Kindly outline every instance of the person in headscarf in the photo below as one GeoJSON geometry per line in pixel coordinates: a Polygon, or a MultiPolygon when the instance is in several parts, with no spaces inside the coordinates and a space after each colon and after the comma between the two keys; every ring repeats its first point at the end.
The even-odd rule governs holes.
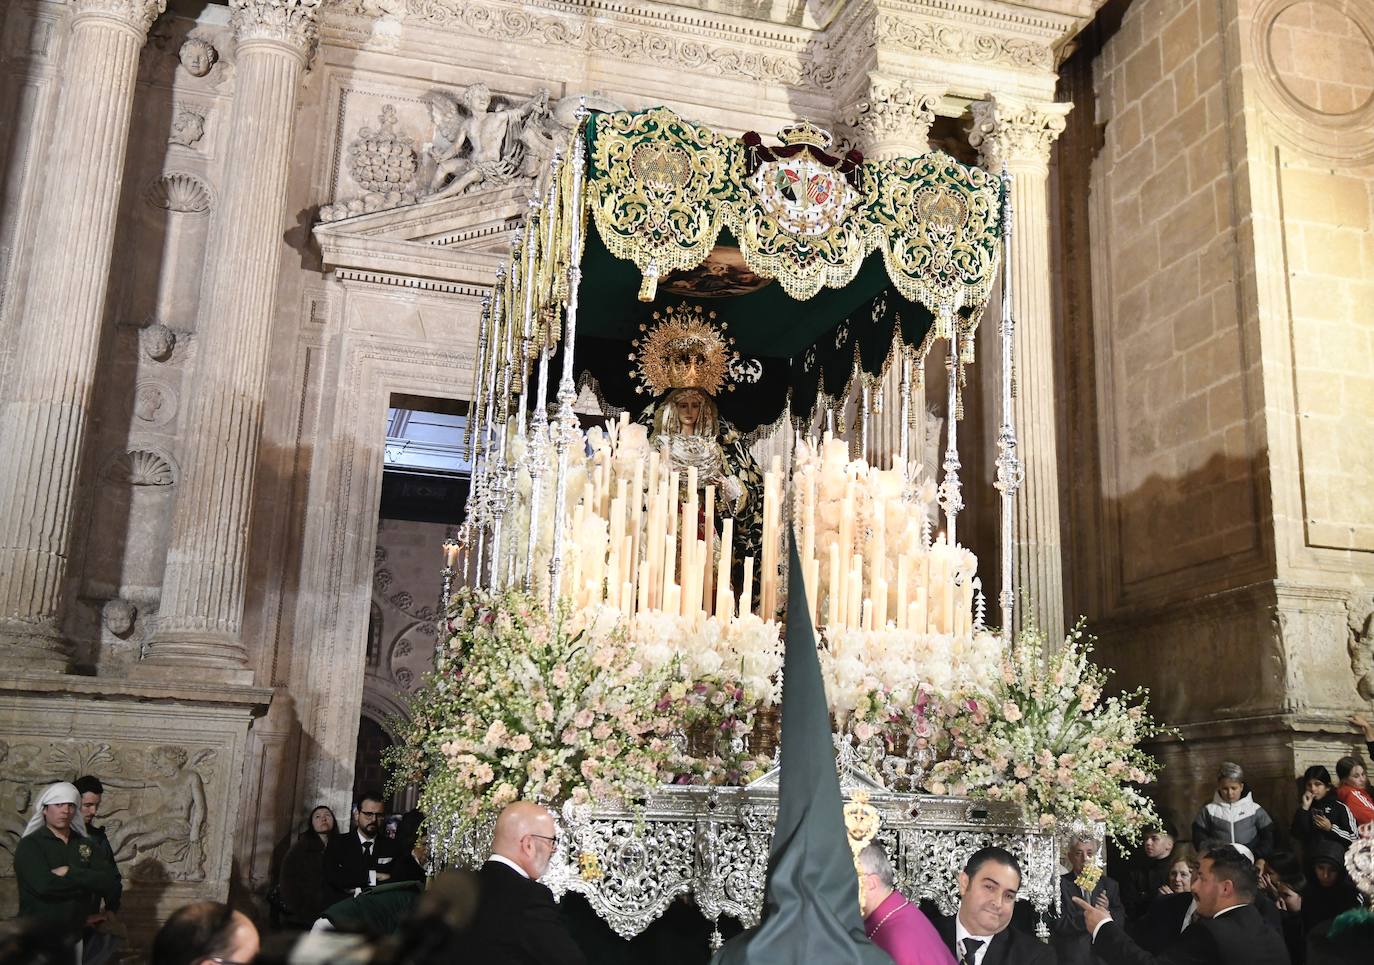
{"type": "Polygon", "coordinates": [[[118,896],[119,878],[113,864],[102,849],[88,837],[79,810],[81,794],[73,784],[62,782],[48,786],[36,800],[33,814],[15,851],[14,866],[18,884],[20,916],[62,927],[79,941],[91,920],[99,914],[102,900],[109,901],[118,896]]]}

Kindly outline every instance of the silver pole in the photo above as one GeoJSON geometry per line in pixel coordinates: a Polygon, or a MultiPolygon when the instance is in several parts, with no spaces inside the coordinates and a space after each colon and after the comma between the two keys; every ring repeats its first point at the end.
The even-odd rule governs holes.
{"type": "Polygon", "coordinates": [[[903,345],[901,352],[900,413],[899,436],[899,450],[902,470],[904,478],[909,481],[911,477],[910,464],[911,459],[910,448],[911,366],[911,359],[907,350],[903,345]]]}
{"type": "Polygon", "coordinates": [[[572,219],[568,272],[568,299],[564,329],[563,364],[557,397],[559,402],[558,431],[556,440],[557,470],[555,493],[553,549],[549,566],[550,578],[550,610],[556,607],[560,589],[563,521],[566,509],[566,485],[568,473],[568,446],[575,439],[580,439],[579,427],[573,408],[576,396],[573,372],[580,269],[576,256],[580,246],[582,180],[585,167],[585,141],[582,127],[588,113],[584,103],[579,108],[574,128],[573,181],[568,217],[572,219]]]}
{"type": "MultiPolygon", "coordinates": [[[[530,516],[527,537],[527,552],[522,583],[526,591],[533,591],[534,563],[537,547],[543,492],[543,480],[548,464],[548,421],[547,417],[549,369],[551,358],[546,332],[540,351],[535,402],[528,434],[527,454],[531,483],[530,516]]],[[[553,257],[556,224],[552,214],[556,195],[558,175],[562,162],[561,152],[554,152],[543,217],[540,228],[547,228],[546,241],[543,251],[545,257],[553,257]]],[[[555,318],[554,306],[550,305],[545,307],[551,325],[555,318]]]]}
{"type": "Polygon", "coordinates": [[[1013,405],[1013,379],[1015,326],[1013,317],[1011,251],[1013,231],[1012,179],[1004,163],[1000,175],[1003,191],[1003,259],[1001,320],[999,328],[1001,355],[1001,423],[998,434],[995,488],[1000,492],[1001,566],[999,601],[1002,637],[1006,644],[1010,644],[1014,627],[1015,573],[1014,561],[1016,555],[1014,509],[1014,497],[1023,479],[1024,469],[1018,457],[1013,405]]]}
{"type": "Polygon", "coordinates": [[[539,206],[537,198],[531,198],[525,226],[524,302],[523,309],[524,314],[519,363],[521,367],[520,393],[518,406],[516,431],[518,437],[524,438],[526,434],[529,360],[533,335],[535,270],[539,222],[538,217],[539,206]]]}
{"type": "Polygon", "coordinates": [[[940,312],[949,314],[947,371],[948,379],[947,402],[947,444],[943,463],[944,475],[939,488],[939,502],[946,515],[946,535],[950,546],[956,543],[956,528],[957,516],[963,507],[959,473],[961,466],[958,453],[957,432],[958,387],[960,334],[959,320],[952,306],[943,306],[940,312]]]}
{"type": "Polygon", "coordinates": [[[490,584],[495,589],[503,588],[501,563],[502,559],[503,520],[505,512],[505,499],[507,494],[505,453],[507,440],[507,422],[513,361],[509,351],[513,338],[513,319],[508,317],[504,286],[507,269],[498,267],[493,305],[493,316],[498,322],[497,331],[499,336],[492,374],[494,388],[492,406],[493,413],[489,423],[494,436],[495,459],[488,477],[491,525],[490,584]],[[496,370],[499,365],[499,377],[496,370]]]}

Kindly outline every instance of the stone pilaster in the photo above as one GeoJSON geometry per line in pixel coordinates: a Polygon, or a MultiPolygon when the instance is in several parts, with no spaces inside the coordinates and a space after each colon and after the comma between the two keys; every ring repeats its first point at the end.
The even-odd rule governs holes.
{"type": "Polygon", "coordinates": [[[844,109],[840,121],[854,133],[857,146],[870,161],[921,155],[929,150],[928,134],[935,117],[935,107],[945,90],[919,86],[905,80],[895,81],[870,72],[868,88],[861,97],[844,109]]]}
{"type": "Polygon", "coordinates": [[[232,146],[211,239],[212,279],[201,309],[196,387],[184,433],[188,446],[183,463],[183,485],[177,500],[157,628],[148,650],[147,663],[218,668],[228,677],[247,676],[246,649],[241,637],[251,502],[262,422],[263,393],[284,225],[284,198],[299,81],[316,44],[319,0],[230,0],[231,20],[237,41],[236,88],[227,143],[232,146]]]}
{"type": "Polygon", "coordinates": [[[1070,104],[1028,102],[992,94],[986,100],[971,103],[973,121],[969,138],[987,169],[996,172],[1005,164],[1012,178],[1015,231],[1005,270],[1011,274],[1016,335],[1014,420],[1026,477],[1016,496],[1016,584],[1023,625],[1035,624],[1054,642],[1064,634],[1063,568],[1056,441],[1055,382],[1048,198],[1048,163],[1052,144],[1065,127],[1070,104]]]}
{"type": "Polygon", "coordinates": [[[151,25],[165,7],[166,0],[73,0],[71,31],[45,174],[48,186],[38,215],[34,248],[47,255],[37,260],[30,276],[31,293],[17,328],[18,342],[10,393],[0,418],[0,568],[0,638],[24,663],[37,667],[66,670],[70,651],[60,634],[59,610],[67,563],[75,487],[86,429],[107,290],[139,53],[151,25]]]}

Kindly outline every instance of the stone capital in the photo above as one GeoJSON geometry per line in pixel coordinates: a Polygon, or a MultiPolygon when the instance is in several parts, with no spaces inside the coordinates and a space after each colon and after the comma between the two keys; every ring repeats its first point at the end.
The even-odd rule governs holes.
{"type": "Polygon", "coordinates": [[[133,29],[145,37],[153,22],[165,11],[167,0],[73,0],[74,14],[75,18],[96,17],[114,21],[133,29]]]}
{"type": "Polygon", "coordinates": [[[853,130],[865,155],[873,159],[878,159],[924,153],[928,150],[928,134],[935,117],[934,107],[945,92],[941,89],[919,86],[906,80],[892,80],[875,73],[869,75],[869,87],[864,95],[843,110],[841,121],[853,130]]]}
{"type": "Polygon", "coordinates": [[[318,18],[321,0],[229,0],[231,23],[236,39],[240,44],[255,41],[273,41],[292,48],[308,59],[314,52],[318,39],[318,18]]]}
{"type": "Polygon", "coordinates": [[[1003,95],[989,94],[987,98],[970,104],[973,122],[969,130],[969,143],[980,151],[980,162],[989,170],[995,170],[1005,163],[1010,167],[1020,166],[1047,169],[1051,146],[1066,127],[1066,116],[1072,107],[1070,103],[1034,103],[1003,95]]]}

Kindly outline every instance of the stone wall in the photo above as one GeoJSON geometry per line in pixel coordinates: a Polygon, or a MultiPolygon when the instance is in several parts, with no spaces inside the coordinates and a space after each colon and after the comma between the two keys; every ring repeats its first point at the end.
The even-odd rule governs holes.
{"type": "Polygon", "coordinates": [[[1370,333],[1359,312],[1371,242],[1369,174],[1373,50],[1364,14],[1344,5],[1138,0],[1099,25],[1063,73],[1076,105],[1064,143],[1073,160],[1061,170],[1062,250],[1082,256],[1062,266],[1063,339],[1080,350],[1062,363],[1074,402],[1061,416],[1069,439],[1063,458],[1079,464],[1064,500],[1075,549],[1069,610],[1086,613],[1123,685],[1150,685],[1159,716],[1181,726],[1184,742],[1161,744],[1172,810],[1182,818],[1207,797],[1217,763],[1228,758],[1248,762],[1257,793],[1280,816],[1293,802],[1293,773],[1358,746],[1343,717],[1374,695],[1351,666],[1367,660],[1362,629],[1374,564],[1367,551],[1368,487],[1353,485],[1374,440],[1368,415],[1370,333]]]}

